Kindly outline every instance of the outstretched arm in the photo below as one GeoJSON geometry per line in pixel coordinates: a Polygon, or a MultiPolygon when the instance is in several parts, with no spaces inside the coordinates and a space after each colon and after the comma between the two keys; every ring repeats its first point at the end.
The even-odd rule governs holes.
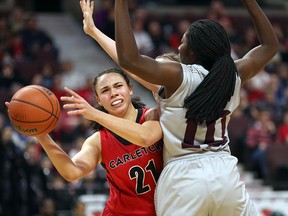
{"type": "MultiPolygon", "coordinates": [[[[83,20],[83,28],[84,32],[98,42],[98,43],[103,49],[111,58],[111,59],[119,65],[115,42],[115,41],[110,38],[102,32],[95,26],[93,18],[94,5],[94,1],[87,0],[80,0],[80,4],[84,19],[83,20]]],[[[160,87],[161,86],[157,85],[147,82],[134,74],[124,69],[123,69],[130,77],[138,82],[144,86],[144,87],[153,92],[156,93],[160,87]]]]}
{"type": "Polygon", "coordinates": [[[149,82],[165,86],[165,88],[172,92],[176,90],[180,85],[182,81],[182,68],[180,64],[175,62],[158,62],[153,59],[146,56],[141,55],[138,50],[135,40],[131,25],[129,13],[127,0],[115,0],[115,28],[116,36],[115,34],[117,52],[119,64],[121,67],[135,74],[145,80],[149,82]]]}
{"type": "Polygon", "coordinates": [[[96,133],[91,136],[85,140],[80,151],[71,159],[68,154],[58,145],[54,141],[49,135],[37,136],[35,137],[39,142],[53,164],[59,173],[64,178],[68,181],[74,181],[79,179],[85,176],[93,170],[94,170],[101,159],[101,151],[100,138],[99,133],[96,133]]]}
{"type": "Polygon", "coordinates": [[[258,4],[256,0],[242,0],[242,1],[248,12],[254,24],[260,43],[260,45],[254,48],[250,51],[242,58],[235,61],[238,70],[242,81],[242,85],[248,80],[254,76],[258,73],[262,71],[265,66],[275,55],[279,49],[279,45],[277,37],[270,22],[258,4]]]}
{"type": "MultiPolygon", "coordinates": [[[[161,127],[159,122],[159,118],[157,110],[150,110],[149,117],[151,118],[147,119],[143,124],[139,124],[130,120],[114,116],[101,111],[94,108],[83,98],[75,92],[70,89],[65,87],[65,91],[72,96],[65,96],[61,97],[61,100],[67,102],[64,106],[65,109],[73,109],[68,111],[68,115],[83,115],[86,119],[98,122],[100,124],[104,127],[112,131],[130,142],[140,146],[146,147],[151,145],[159,141],[162,137],[162,132],[161,127]]],[[[148,117],[147,112],[145,117],[148,117]]]]}
{"type": "MultiPolygon", "coordinates": [[[[101,161],[101,148],[99,135],[96,133],[86,139],[80,151],[71,159],[65,151],[47,134],[46,135],[36,136],[35,137],[39,142],[53,164],[59,173],[64,178],[68,181],[74,181],[83,177],[89,173],[96,168],[97,164],[101,161]]],[[[10,103],[5,101],[9,113],[9,107],[10,103]]]]}

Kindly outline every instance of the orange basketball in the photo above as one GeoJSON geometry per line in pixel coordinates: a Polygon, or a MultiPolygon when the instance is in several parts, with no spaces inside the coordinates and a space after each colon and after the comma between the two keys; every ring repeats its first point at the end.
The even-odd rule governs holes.
{"type": "Polygon", "coordinates": [[[8,112],[10,120],[15,129],[20,133],[27,136],[33,136],[47,134],[52,131],[55,127],[59,119],[60,115],[60,105],[58,100],[54,94],[48,89],[42,86],[36,85],[29,85],[22,88],[15,93],[11,99],[8,112]]]}

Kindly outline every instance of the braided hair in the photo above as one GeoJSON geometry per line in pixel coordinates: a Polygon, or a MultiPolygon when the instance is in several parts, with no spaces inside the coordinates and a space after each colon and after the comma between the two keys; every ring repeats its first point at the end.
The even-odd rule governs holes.
{"type": "Polygon", "coordinates": [[[191,25],[187,31],[186,36],[189,42],[189,47],[197,57],[200,63],[209,73],[190,96],[187,97],[184,102],[184,107],[187,108],[186,117],[187,121],[191,120],[199,123],[215,121],[223,114],[224,109],[234,93],[237,70],[234,61],[231,56],[231,51],[230,42],[227,34],[223,27],[218,23],[212,20],[205,19],[203,20],[199,20],[191,24],[191,25]]]}
{"type": "MultiPolygon", "coordinates": [[[[93,83],[93,88],[96,95],[97,97],[97,93],[96,89],[98,78],[105,74],[110,73],[116,73],[121,75],[124,79],[128,86],[132,87],[131,83],[127,75],[121,70],[117,68],[110,68],[101,72],[95,76],[93,83]]],[[[146,105],[142,102],[140,98],[135,96],[131,96],[131,101],[135,109],[139,109],[145,107],[146,105]]],[[[95,131],[98,131],[104,128],[102,125],[97,122],[93,121],[90,121],[90,123],[92,127],[95,131]]],[[[101,106],[97,103],[96,102],[95,108],[106,113],[108,113],[103,106],[101,106]]]]}

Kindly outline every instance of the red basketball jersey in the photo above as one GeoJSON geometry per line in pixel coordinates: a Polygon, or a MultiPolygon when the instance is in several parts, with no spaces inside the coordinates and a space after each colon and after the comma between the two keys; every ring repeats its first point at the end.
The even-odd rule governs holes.
{"type": "MultiPolygon", "coordinates": [[[[154,192],[158,178],[163,167],[162,152],[162,140],[146,148],[132,144],[107,129],[100,130],[102,150],[102,165],[107,172],[107,180],[110,186],[110,195],[107,201],[103,215],[156,215],[154,204],[154,192]]],[[[145,114],[149,109],[147,108],[138,110],[137,122],[141,124],[145,121],[145,114]]]]}

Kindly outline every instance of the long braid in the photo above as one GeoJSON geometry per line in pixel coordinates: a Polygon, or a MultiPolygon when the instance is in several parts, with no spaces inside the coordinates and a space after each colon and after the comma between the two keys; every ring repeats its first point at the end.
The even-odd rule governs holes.
{"type": "Polygon", "coordinates": [[[229,39],[224,29],[221,25],[214,21],[205,19],[207,20],[200,20],[192,24],[187,32],[187,36],[190,48],[199,59],[201,64],[205,69],[210,70],[208,74],[191,95],[186,98],[184,102],[184,106],[187,110],[186,116],[187,120],[192,120],[198,123],[213,121],[219,118],[234,92],[237,69],[231,56],[231,48],[229,39]]]}

